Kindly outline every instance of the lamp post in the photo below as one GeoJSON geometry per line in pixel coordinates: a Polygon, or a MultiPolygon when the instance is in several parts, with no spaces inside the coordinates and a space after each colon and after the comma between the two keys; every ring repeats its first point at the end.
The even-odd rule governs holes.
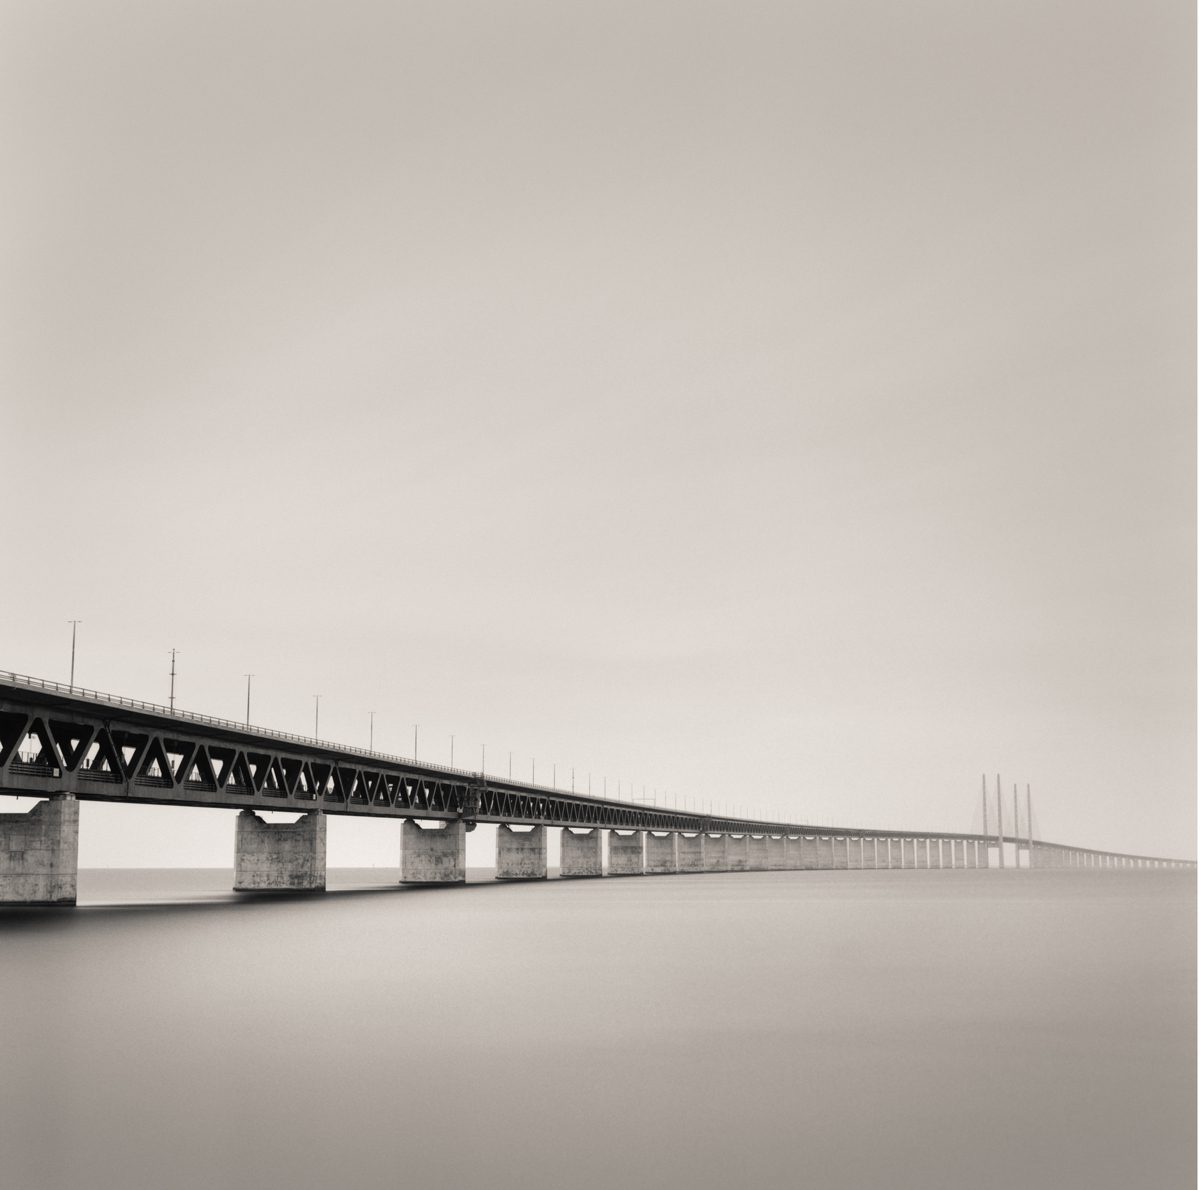
{"type": "Polygon", "coordinates": [[[369,749],[373,751],[373,727],[375,712],[373,711],[368,711],[370,724],[369,729],[369,749]]]}
{"type": "Polygon", "coordinates": [[[455,734],[450,734],[450,767],[454,768],[454,752],[455,734]]]}
{"type": "Polygon", "coordinates": [[[248,673],[244,675],[247,681],[246,694],[246,712],[245,723],[248,728],[250,722],[250,707],[251,685],[252,678],[256,675],[248,673]]]}
{"type": "Polygon", "coordinates": [[[77,619],[73,619],[68,621],[72,626],[71,651],[70,674],[70,684],[69,688],[73,693],[75,668],[76,646],[76,635],[77,625],[83,621],[77,619]]]}
{"type": "Polygon", "coordinates": [[[169,709],[173,712],[175,700],[175,694],[176,660],[177,650],[173,647],[170,651],[171,655],[170,685],[169,696],[169,709]]]}
{"type": "Polygon", "coordinates": [[[319,708],[320,694],[314,694],[314,739],[319,739],[319,708]]]}

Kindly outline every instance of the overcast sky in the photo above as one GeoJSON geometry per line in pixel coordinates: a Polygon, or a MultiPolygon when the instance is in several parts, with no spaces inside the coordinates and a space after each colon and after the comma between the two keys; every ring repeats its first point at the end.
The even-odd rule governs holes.
{"type": "MultiPolygon", "coordinates": [[[[319,692],[322,737],[365,744],[373,709],[376,745],[408,754],[419,722],[422,757],[476,765],[483,743],[493,772],[585,777],[791,817],[944,831],[977,825],[980,773],[1032,786],[1040,834],[1058,842],[1186,856],[1195,855],[1194,10],[1179,2],[755,2],[117,3],[2,3],[1,490],[7,525],[0,668],[66,679],[72,618],[79,617],[79,683],[165,702],[170,647],[178,647],[180,706],[240,718],[250,671],[256,723],[307,732],[319,692]]],[[[84,807],[83,864],[231,863],[233,812],[84,807]]],[[[395,823],[332,823],[329,862],[396,862],[395,823]]]]}

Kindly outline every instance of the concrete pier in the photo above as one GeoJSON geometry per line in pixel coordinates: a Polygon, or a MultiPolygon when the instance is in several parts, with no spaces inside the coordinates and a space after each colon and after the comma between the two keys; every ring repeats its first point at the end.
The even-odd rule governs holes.
{"type": "Polygon", "coordinates": [[[988,868],[990,861],[990,848],[988,843],[981,842],[977,844],[977,865],[981,868],[988,868]]]}
{"type": "Polygon", "coordinates": [[[903,868],[908,869],[914,868],[916,864],[915,857],[915,841],[911,838],[906,838],[902,840],[902,864],[903,868]]]}
{"type": "Polygon", "coordinates": [[[643,832],[639,831],[627,834],[621,834],[611,829],[608,833],[608,876],[644,875],[644,853],[643,832]]]}
{"type": "Polygon", "coordinates": [[[767,846],[768,840],[766,836],[747,836],[748,861],[749,871],[765,871],[769,867],[767,846]]]}
{"type": "Polygon", "coordinates": [[[876,840],[873,838],[862,838],[861,868],[873,870],[877,867],[876,854],[876,840]]]}
{"type": "Polygon", "coordinates": [[[814,836],[801,836],[800,843],[801,868],[805,870],[813,870],[819,868],[818,839],[814,836]]]}
{"type": "Polygon", "coordinates": [[[861,838],[853,837],[848,839],[847,853],[848,855],[848,869],[853,870],[860,870],[863,866],[863,841],[861,838]]]}
{"type": "Polygon", "coordinates": [[[832,867],[836,870],[847,870],[849,866],[848,854],[849,840],[844,836],[833,837],[832,844],[832,867]]]}
{"type": "Polygon", "coordinates": [[[764,841],[765,845],[766,863],[767,870],[784,870],[788,867],[786,840],[786,836],[767,836],[764,841]]]}
{"type": "Polygon", "coordinates": [[[677,873],[696,873],[705,871],[704,860],[704,848],[705,836],[701,834],[685,834],[681,833],[676,835],[676,853],[677,873]]]}
{"type": "Polygon", "coordinates": [[[541,880],[547,878],[547,859],[546,828],[540,824],[522,832],[505,824],[498,824],[496,838],[496,880],[541,880]]]}
{"type": "Polygon", "coordinates": [[[915,866],[919,869],[927,869],[929,866],[929,840],[925,838],[918,838],[915,842],[916,861],[915,866]]]}
{"type": "Polygon", "coordinates": [[[0,813],[0,905],[75,905],[77,897],[77,866],[79,807],[74,795],[62,794],[40,802],[27,812],[0,813]]]}
{"type": "Polygon", "coordinates": [[[746,871],[750,869],[749,850],[749,835],[727,835],[726,840],[726,855],[727,871],[746,871]]]}
{"type": "Polygon", "coordinates": [[[324,891],[326,886],[326,815],[320,811],[309,812],[292,823],[268,823],[249,808],[238,813],[236,824],[234,878],[234,891],[324,891]]]}
{"type": "Polygon", "coordinates": [[[401,869],[400,882],[424,884],[465,883],[465,825],[461,820],[448,822],[441,826],[422,827],[415,819],[404,819],[402,823],[401,846],[401,869]]]}
{"type": "Polygon", "coordinates": [[[644,870],[646,874],[675,874],[678,870],[677,837],[674,833],[658,834],[648,831],[645,835],[645,849],[644,870]]]}
{"type": "Polygon", "coordinates": [[[970,869],[978,868],[978,845],[977,841],[966,841],[965,851],[966,867],[970,869]]]}
{"type": "Polygon", "coordinates": [[[833,839],[829,836],[818,836],[817,845],[818,868],[824,870],[831,870],[833,866],[833,839]]]}
{"type": "Polygon", "coordinates": [[[965,868],[965,848],[964,841],[960,839],[956,839],[953,843],[954,851],[954,864],[955,868],[965,868]]]}
{"type": "Polygon", "coordinates": [[[603,875],[602,834],[600,827],[584,831],[573,831],[569,828],[562,828],[559,876],[570,878],[599,877],[603,875]]]}
{"type": "Polygon", "coordinates": [[[704,872],[716,872],[729,870],[726,854],[727,842],[727,836],[720,834],[704,834],[703,839],[703,852],[704,872]]]}

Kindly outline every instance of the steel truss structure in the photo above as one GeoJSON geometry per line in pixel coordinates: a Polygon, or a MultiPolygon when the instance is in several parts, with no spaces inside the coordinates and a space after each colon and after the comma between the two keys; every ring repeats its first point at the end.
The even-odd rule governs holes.
{"type": "MultiPolygon", "coordinates": [[[[469,830],[476,822],[643,831],[840,838],[949,839],[996,844],[996,836],[942,832],[894,831],[743,819],[598,798],[326,743],[9,673],[0,675],[0,794],[35,796],[70,793],[81,800],[231,808],[301,813],[317,809],[326,813],[377,817],[464,820],[469,830]]],[[[1038,847],[1086,854],[1119,855],[1036,841],[1038,847]]],[[[1006,835],[1004,841],[1025,846],[1027,841],[1006,835]]]]}

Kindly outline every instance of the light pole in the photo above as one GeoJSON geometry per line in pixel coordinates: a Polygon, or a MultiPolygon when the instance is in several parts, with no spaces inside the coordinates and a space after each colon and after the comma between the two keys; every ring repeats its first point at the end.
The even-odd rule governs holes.
{"type": "Polygon", "coordinates": [[[251,685],[252,678],[256,675],[248,673],[244,675],[247,681],[246,696],[246,716],[245,720],[246,726],[249,726],[250,720],[250,707],[251,685]]]}
{"type": "Polygon", "coordinates": [[[171,655],[170,685],[169,700],[169,707],[173,712],[175,700],[175,687],[176,667],[175,663],[176,659],[177,650],[173,647],[170,651],[171,655]]]}
{"type": "Polygon", "coordinates": [[[369,711],[370,728],[369,729],[369,749],[373,751],[373,725],[375,713],[374,711],[369,711]]]}
{"type": "Polygon", "coordinates": [[[481,776],[485,774],[486,758],[486,744],[481,744],[481,767],[480,772],[481,776]]]}
{"type": "Polygon", "coordinates": [[[319,739],[319,706],[320,694],[314,694],[314,701],[315,706],[314,713],[314,739],[319,739]]]}
{"type": "Polygon", "coordinates": [[[508,753],[508,776],[510,780],[512,777],[512,758],[513,754],[511,750],[508,753]]]}
{"type": "Polygon", "coordinates": [[[68,621],[72,626],[71,654],[70,671],[70,689],[73,693],[75,667],[76,645],[76,635],[77,625],[83,621],[77,619],[73,619],[68,621]]]}
{"type": "Polygon", "coordinates": [[[450,767],[454,768],[454,752],[455,734],[450,734],[450,767]]]}
{"type": "Polygon", "coordinates": [[[413,760],[416,761],[418,757],[418,738],[419,724],[414,724],[413,760]]]}

